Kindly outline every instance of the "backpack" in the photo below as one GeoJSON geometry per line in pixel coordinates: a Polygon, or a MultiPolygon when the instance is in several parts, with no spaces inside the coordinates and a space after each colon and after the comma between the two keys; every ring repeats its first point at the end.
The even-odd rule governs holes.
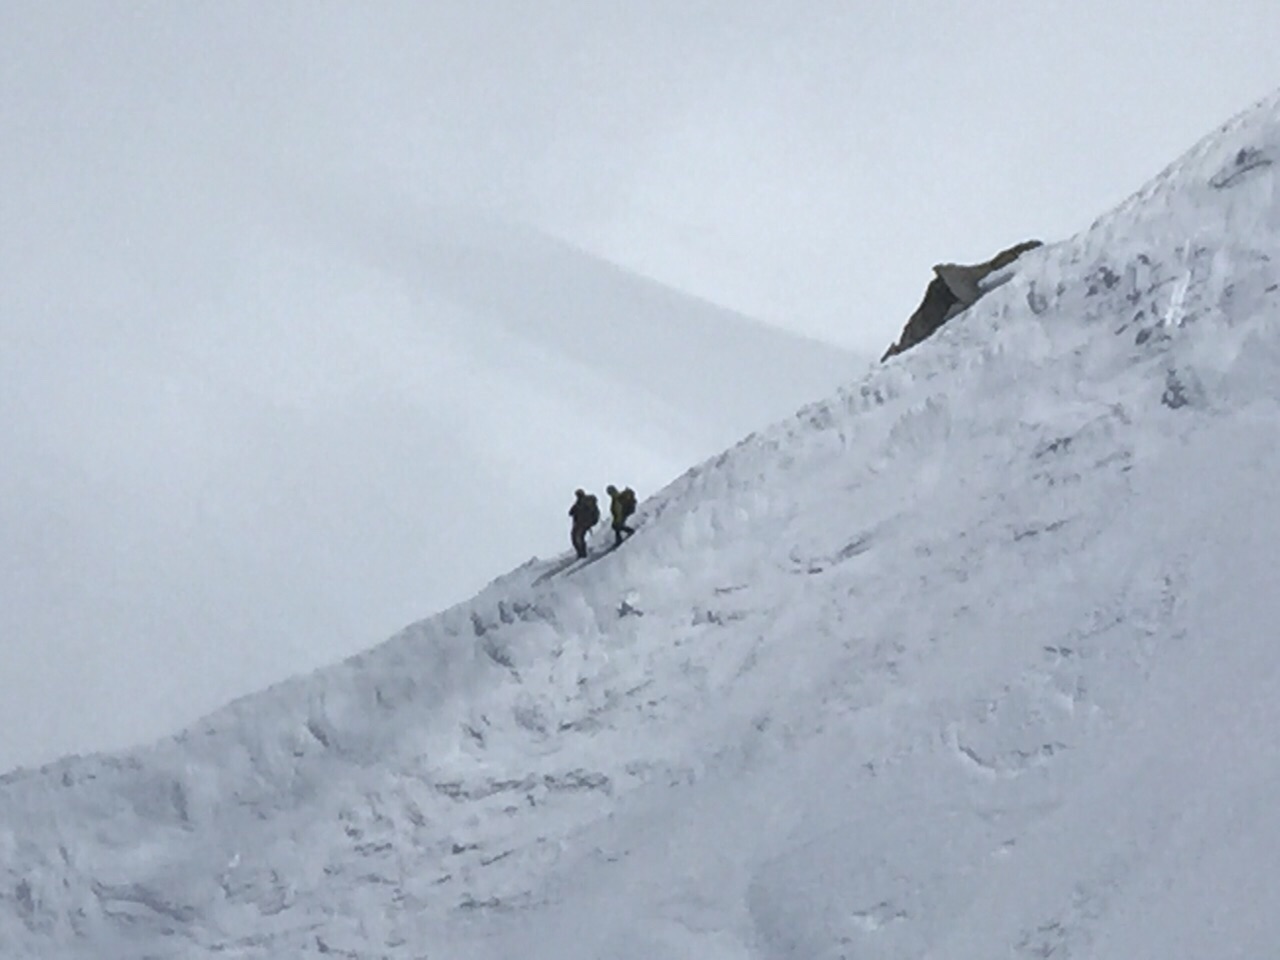
{"type": "Polygon", "coordinates": [[[624,519],[632,515],[636,509],[636,495],[633,489],[627,486],[619,495],[619,501],[622,508],[622,513],[624,519]]]}
{"type": "Polygon", "coordinates": [[[585,514],[583,519],[585,524],[588,529],[595,526],[599,522],[600,514],[597,498],[593,495],[589,495],[586,499],[586,505],[585,514]]]}

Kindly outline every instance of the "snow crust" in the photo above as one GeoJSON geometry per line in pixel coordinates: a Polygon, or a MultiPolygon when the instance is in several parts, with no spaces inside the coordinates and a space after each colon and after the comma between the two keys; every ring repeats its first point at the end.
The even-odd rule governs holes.
{"type": "Polygon", "coordinates": [[[640,507],[638,534],[617,552],[530,561],[463,603],[344,663],[246,698],[148,749],[65,761],[0,781],[0,956],[31,957],[758,958],[1259,958],[1280,943],[1280,745],[1280,608],[1273,565],[1280,515],[1271,492],[1280,470],[1280,202],[1280,96],[1229,122],[1080,236],[1024,255],[985,299],[921,347],[693,469],[640,507]]]}

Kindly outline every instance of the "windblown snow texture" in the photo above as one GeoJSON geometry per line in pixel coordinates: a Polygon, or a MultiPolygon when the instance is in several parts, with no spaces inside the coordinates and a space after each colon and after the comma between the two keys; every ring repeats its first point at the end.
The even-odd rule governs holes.
{"type": "Polygon", "coordinates": [[[1025,255],[1005,283],[919,348],[691,471],[640,508],[643,529],[620,549],[577,573],[534,582],[561,558],[527,563],[460,605],[345,663],[249,697],[147,750],[78,759],[6,778],[0,788],[0,956],[37,957],[744,958],[1182,958],[1271,956],[1280,937],[1280,744],[1280,599],[1274,587],[1280,465],[1279,97],[1229,123],[1079,237],[1025,255]]]}

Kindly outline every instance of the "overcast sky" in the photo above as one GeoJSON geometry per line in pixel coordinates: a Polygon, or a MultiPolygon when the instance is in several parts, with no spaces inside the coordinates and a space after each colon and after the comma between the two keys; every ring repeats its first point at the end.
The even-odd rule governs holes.
{"type": "MultiPolygon", "coordinates": [[[[360,648],[500,573],[495,562],[564,549],[542,526],[511,524],[493,504],[554,513],[557,538],[563,505],[511,499],[527,464],[545,459],[550,423],[565,454],[538,466],[537,491],[568,489],[600,458],[651,485],[673,476],[717,434],[628,424],[583,452],[571,435],[597,422],[548,370],[581,382],[581,369],[543,342],[510,350],[522,369],[499,361],[519,333],[488,328],[454,348],[416,340],[423,300],[386,259],[342,234],[367,236],[369,218],[406,236],[435,204],[533,226],[648,276],[790,331],[877,356],[918,301],[933,262],[979,260],[1025,237],[1057,240],[1086,226],[1210,130],[1280,84],[1280,20],[1272,0],[1214,2],[704,2],[370,3],[282,2],[17,2],[0,4],[0,455],[5,459],[1,601],[24,615],[0,616],[0,767],[159,734],[228,697],[360,648]],[[421,410],[445,395],[398,390],[433,356],[458,416],[423,425],[421,410]],[[456,516],[468,496],[487,519],[479,536],[456,516]],[[441,533],[426,557],[411,515],[441,533]],[[487,403],[486,430],[460,429],[487,403]],[[372,541],[386,567],[358,551],[372,541]],[[537,377],[528,357],[550,357],[537,377]]],[[[577,268],[557,259],[556,284],[573,284],[577,268]]],[[[393,251],[399,270],[412,270],[412,242],[393,251]]],[[[619,331],[620,351],[643,331],[619,331]]]]}

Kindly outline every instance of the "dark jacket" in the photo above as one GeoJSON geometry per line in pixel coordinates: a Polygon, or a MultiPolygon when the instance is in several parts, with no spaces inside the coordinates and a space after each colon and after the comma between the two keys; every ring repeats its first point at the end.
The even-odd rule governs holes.
{"type": "Polygon", "coordinates": [[[574,527],[582,529],[589,529],[598,523],[600,514],[597,498],[593,495],[584,495],[576,498],[574,503],[569,510],[569,515],[573,520],[574,527]]]}

